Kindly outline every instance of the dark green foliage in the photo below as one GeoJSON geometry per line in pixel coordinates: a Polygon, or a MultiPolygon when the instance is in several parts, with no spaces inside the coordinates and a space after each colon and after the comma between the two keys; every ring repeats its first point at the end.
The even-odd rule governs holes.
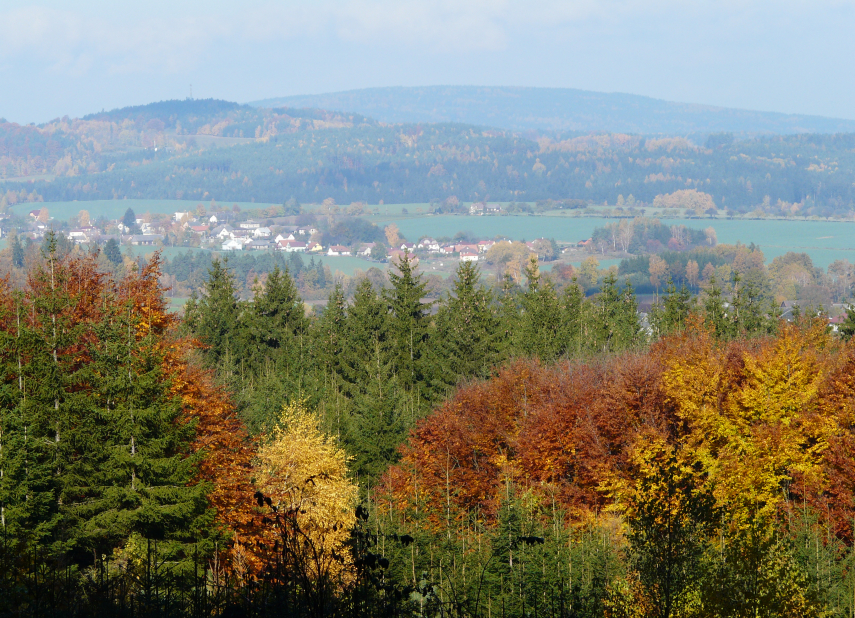
{"type": "Polygon", "coordinates": [[[111,263],[116,264],[122,263],[122,254],[118,243],[115,239],[111,238],[104,244],[104,255],[111,263]]]}
{"type": "Polygon", "coordinates": [[[527,288],[519,297],[521,309],[519,321],[514,333],[514,347],[516,354],[526,357],[536,357],[545,362],[551,362],[561,354],[559,334],[561,330],[561,312],[558,298],[550,280],[540,276],[538,269],[537,260],[533,258],[526,268],[527,288]]]}
{"type": "Polygon", "coordinates": [[[650,317],[651,326],[657,336],[664,336],[684,328],[686,320],[693,309],[694,305],[692,295],[684,284],[678,291],[673,280],[669,277],[666,295],[661,303],[657,303],[651,310],[650,317]]]}
{"type": "Polygon", "coordinates": [[[235,362],[234,355],[235,338],[234,332],[237,327],[239,311],[233,271],[227,269],[227,264],[215,259],[210,269],[204,293],[198,303],[194,302],[186,313],[188,323],[193,333],[209,348],[207,356],[211,365],[221,368],[232,367],[235,362]]]}
{"type": "Polygon", "coordinates": [[[22,268],[24,264],[24,249],[16,233],[11,240],[12,258],[12,262],[15,267],[22,268]]]}
{"type": "Polygon", "coordinates": [[[603,351],[616,351],[635,347],[641,344],[643,340],[643,335],[640,327],[635,296],[631,286],[628,281],[623,288],[619,288],[615,274],[611,274],[603,280],[603,285],[597,301],[597,316],[600,320],[594,324],[594,329],[596,345],[603,351]]]}
{"type": "Polygon", "coordinates": [[[847,305],[845,317],[843,321],[838,328],[838,332],[845,341],[850,341],[855,333],[855,308],[851,305],[847,305]]]}
{"type": "MultiPolygon", "coordinates": [[[[131,300],[122,300],[121,291],[93,269],[92,262],[60,260],[52,238],[44,262],[34,271],[27,294],[14,294],[0,313],[3,379],[0,398],[0,510],[4,549],[17,544],[39,553],[39,559],[64,564],[73,569],[96,563],[133,539],[158,541],[162,558],[169,561],[174,574],[187,573],[194,552],[208,556],[217,533],[206,497],[208,486],[195,482],[197,458],[189,454],[196,427],[182,418],[180,398],[172,391],[173,380],[164,374],[165,359],[161,333],[155,334],[131,300]]],[[[156,288],[157,272],[147,270],[136,283],[156,288]]]]}
{"type": "Polygon", "coordinates": [[[389,307],[389,335],[394,369],[400,380],[401,386],[408,391],[417,390],[424,375],[423,358],[428,336],[428,314],[431,304],[422,300],[426,295],[427,284],[416,270],[413,258],[406,251],[404,256],[395,263],[395,269],[399,272],[389,271],[390,288],[383,291],[383,296],[389,307]]]}
{"type": "Polygon", "coordinates": [[[126,227],[132,230],[136,228],[136,216],[132,208],[129,207],[125,212],[122,218],[122,224],[126,227]]]}
{"type": "Polygon", "coordinates": [[[432,386],[437,392],[437,396],[445,397],[460,381],[474,377],[485,377],[491,368],[498,363],[500,350],[498,338],[499,322],[492,291],[481,286],[479,269],[474,262],[461,262],[457,269],[452,291],[439,308],[435,321],[435,333],[431,338],[429,349],[432,386]]]}

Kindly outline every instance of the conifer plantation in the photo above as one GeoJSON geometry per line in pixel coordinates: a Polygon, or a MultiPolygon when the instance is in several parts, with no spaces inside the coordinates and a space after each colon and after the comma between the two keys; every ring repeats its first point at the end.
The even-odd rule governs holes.
{"type": "Polygon", "coordinates": [[[213,261],[203,293],[191,299],[180,316],[167,310],[158,256],[133,268],[101,272],[97,255],[62,251],[49,241],[23,288],[0,280],[0,616],[175,616],[662,617],[854,616],[855,610],[855,343],[830,331],[822,315],[781,322],[767,300],[737,280],[730,294],[712,282],[699,299],[669,283],[660,301],[643,321],[631,285],[611,274],[592,298],[573,282],[560,289],[532,258],[520,282],[505,277],[495,288],[485,286],[475,263],[461,263],[444,298],[427,302],[426,281],[408,254],[395,264],[384,287],[363,278],[351,298],[337,285],[323,308],[307,311],[289,271],[277,269],[256,282],[251,299],[241,300],[228,261],[213,261]]]}

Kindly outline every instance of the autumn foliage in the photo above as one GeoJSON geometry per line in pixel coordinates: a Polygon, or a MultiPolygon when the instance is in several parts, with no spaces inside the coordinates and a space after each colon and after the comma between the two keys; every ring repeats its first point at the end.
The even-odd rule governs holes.
{"type": "Polygon", "coordinates": [[[501,369],[491,381],[469,384],[418,426],[402,449],[403,461],[386,472],[383,489],[395,508],[403,512],[427,511],[436,526],[477,512],[494,521],[509,482],[562,507],[572,521],[586,520],[604,509],[620,510],[634,483],[643,475],[641,463],[652,445],[679,451],[685,466],[691,466],[697,488],[708,488],[717,504],[732,514],[734,527],[746,526],[745,517],[778,517],[798,499],[807,501],[827,515],[838,535],[850,542],[855,489],[853,403],[855,348],[833,340],[822,324],[785,325],[774,338],[718,342],[699,320],[689,330],[656,343],[649,352],[626,354],[587,363],[565,363],[545,368],[533,361],[518,361],[501,369]]]}

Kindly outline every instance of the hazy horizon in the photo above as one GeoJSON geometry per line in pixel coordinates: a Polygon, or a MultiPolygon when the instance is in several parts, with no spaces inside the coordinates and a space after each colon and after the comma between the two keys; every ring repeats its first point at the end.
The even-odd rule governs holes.
{"type": "Polygon", "coordinates": [[[239,7],[225,1],[168,3],[161,0],[117,4],[94,0],[67,8],[63,2],[8,0],[0,12],[0,74],[5,82],[0,99],[0,116],[21,124],[188,96],[217,98],[241,102],[297,95],[323,94],[372,87],[446,85],[549,87],[640,95],[673,102],[763,111],[854,119],[855,84],[844,78],[855,43],[846,30],[855,15],[855,3],[835,1],[774,3],[764,0],[687,5],[667,0],[642,3],[635,0],[618,0],[612,3],[547,1],[534,6],[517,2],[399,0],[346,0],[314,2],[244,3],[239,7]]]}

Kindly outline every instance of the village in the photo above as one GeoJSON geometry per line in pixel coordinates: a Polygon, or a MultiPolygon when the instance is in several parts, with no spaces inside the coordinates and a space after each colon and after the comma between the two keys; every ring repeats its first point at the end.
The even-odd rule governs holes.
{"type": "MultiPolygon", "coordinates": [[[[426,235],[415,242],[401,241],[390,246],[374,242],[357,242],[350,246],[323,243],[324,235],[316,224],[295,225],[292,217],[277,217],[246,219],[231,210],[207,212],[201,208],[194,211],[177,211],[170,214],[146,214],[137,217],[129,210],[123,218],[93,220],[85,210],[67,222],[55,221],[45,207],[29,211],[24,221],[14,221],[20,239],[41,240],[49,230],[56,231],[73,243],[81,245],[102,245],[111,240],[122,246],[199,248],[220,252],[257,251],[277,251],[323,256],[351,256],[379,262],[396,259],[406,252],[427,257],[450,258],[465,262],[484,261],[487,253],[497,243],[513,243],[507,238],[442,242],[426,235]]],[[[558,249],[551,240],[541,238],[525,243],[531,252],[546,260],[557,258],[558,249]]],[[[0,235],[7,235],[13,227],[11,218],[0,218],[0,235]]],[[[591,240],[579,241],[577,247],[585,247],[591,240]]]]}

